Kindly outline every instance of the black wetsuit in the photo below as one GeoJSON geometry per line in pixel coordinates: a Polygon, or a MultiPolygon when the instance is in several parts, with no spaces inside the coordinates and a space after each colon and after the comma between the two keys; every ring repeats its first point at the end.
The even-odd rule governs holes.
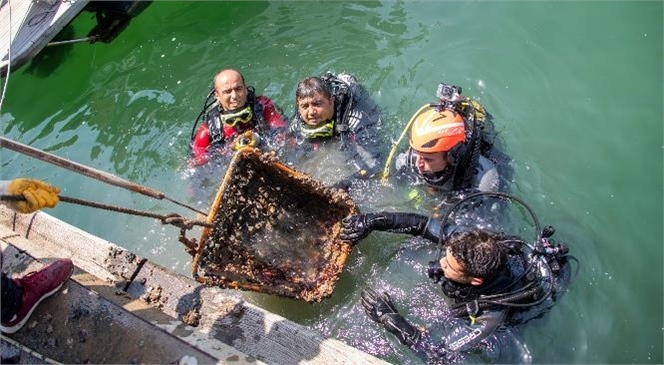
{"type": "Polygon", "coordinates": [[[304,122],[297,111],[291,122],[290,132],[295,138],[300,149],[300,154],[306,155],[311,150],[316,150],[319,144],[332,143],[339,143],[340,148],[345,152],[347,163],[352,164],[356,173],[355,177],[368,177],[380,171],[381,167],[379,146],[381,145],[379,138],[378,130],[381,123],[381,115],[377,105],[373,104],[365,91],[355,80],[352,76],[344,74],[335,75],[329,73],[320,77],[331,85],[331,91],[335,99],[333,119],[335,122],[333,135],[329,137],[322,137],[310,139],[304,138],[301,134],[302,127],[304,122]]]}
{"type": "Polygon", "coordinates": [[[450,164],[442,171],[430,174],[424,174],[416,167],[416,158],[412,148],[408,147],[397,155],[392,166],[396,172],[395,179],[401,184],[415,187],[409,193],[409,200],[414,200],[415,206],[420,206],[426,201],[433,206],[439,205],[439,208],[448,208],[468,194],[475,192],[481,192],[500,191],[511,176],[511,172],[507,171],[509,158],[493,145],[498,141],[494,129],[493,118],[480,103],[465,97],[454,109],[463,115],[468,131],[463,154],[454,165],[450,164]]]}
{"type": "MultiPolygon", "coordinates": [[[[508,263],[503,271],[490,282],[477,286],[456,283],[443,278],[442,285],[443,292],[455,301],[448,319],[430,326],[423,331],[413,332],[398,339],[404,344],[408,346],[429,363],[442,363],[457,362],[463,358],[463,353],[484,347],[490,347],[488,340],[492,335],[505,330],[510,326],[520,324],[541,314],[555,303],[556,295],[552,296],[549,301],[537,306],[516,309],[507,306],[495,305],[485,306],[475,312],[474,301],[482,296],[508,292],[524,286],[529,282],[521,274],[525,271],[528,264],[520,249],[513,246],[508,249],[508,263]],[[474,315],[469,314],[470,310],[474,315]]],[[[436,243],[441,242],[441,220],[413,213],[382,213],[373,214],[371,229],[396,233],[402,233],[422,237],[436,243]]],[[[560,292],[569,278],[569,265],[564,265],[565,275],[554,275],[558,281],[555,292],[560,292]]],[[[446,226],[444,230],[447,234],[454,227],[446,226]]],[[[532,302],[534,298],[523,298],[526,302],[532,302]]],[[[541,282],[548,282],[548,279],[539,278],[541,282]]]]}

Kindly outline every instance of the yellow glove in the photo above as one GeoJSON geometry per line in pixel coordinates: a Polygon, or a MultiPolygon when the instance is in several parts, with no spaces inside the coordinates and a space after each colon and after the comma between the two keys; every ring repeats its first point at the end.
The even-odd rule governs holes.
{"type": "Polygon", "coordinates": [[[237,151],[243,147],[247,146],[254,147],[260,142],[260,138],[258,134],[251,131],[247,131],[237,137],[234,142],[233,149],[237,151]]]}
{"type": "Polygon", "coordinates": [[[45,207],[53,208],[59,201],[59,197],[60,189],[39,180],[26,178],[13,179],[9,184],[7,190],[10,195],[22,195],[27,201],[20,201],[11,203],[10,206],[14,209],[22,213],[31,213],[36,211],[45,207]]]}

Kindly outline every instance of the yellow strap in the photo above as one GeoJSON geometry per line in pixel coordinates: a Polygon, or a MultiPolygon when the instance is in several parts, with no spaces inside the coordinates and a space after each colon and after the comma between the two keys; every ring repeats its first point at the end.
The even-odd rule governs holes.
{"type": "Polygon", "coordinates": [[[430,104],[425,104],[413,115],[403,130],[397,141],[393,145],[387,158],[383,172],[381,176],[381,183],[385,184],[389,175],[391,160],[392,160],[397,149],[400,143],[408,131],[410,126],[418,115],[426,108],[430,107],[430,104]]]}
{"type": "Polygon", "coordinates": [[[481,123],[485,122],[486,116],[486,111],[482,104],[481,104],[475,100],[471,100],[471,102],[475,110],[475,117],[477,121],[481,123]]]}
{"type": "Polygon", "coordinates": [[[476,317],[474,316],[470,316],[469,314],[470,321],[470,325],[474,325],[476,321],[476,317]]]}

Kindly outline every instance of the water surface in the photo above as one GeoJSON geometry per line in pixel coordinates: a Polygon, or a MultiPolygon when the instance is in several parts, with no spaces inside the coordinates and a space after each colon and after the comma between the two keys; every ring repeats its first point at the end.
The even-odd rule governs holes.
{"type": "MultiPolygon", "coordinates": [[[[32,63],[11,74],[1,116],[3,136],[159,190],[179,201],[194,202],[186,159],[190,131],[216,70],[227,66],[242,69],[249,83],[292,115],[295,86],[300,79],[328,71],[352,73],[366,87],[385,114],[384,125],[388,140],[395,140],[412,114],[425,102],[433,100],[438,82],[459,84],[466,95],[479,99],[492,114],[515,171],[510,190],[531,204],[542,223],[555,225],[558,239],[566,242],[582,263],[580,275],[562,301],[547,318],[526,328],[525,340],[534,363],[663,363],[662,276],[662,134],[662,19],[662,2],[463,2],[401,1],[323,2],[253,1],[249,2],[154,2],[111,44],[76,44],[47,50],[32,63]]],[[[365,285],[384,285],[400,299],[399,290],[408,285],[425,288],[429,279],[391,269],[404,237],[377,232],[355,248],[333,297],[317,305],[249,293],[246,300],[377,354],[391,361],[415,361],[394,340],[368,323],[358,304],[359,293],[365,285]],[[352,325],[362,323],[370,334],[360,344],[352,325]]],[[[177,239],[178,229],[141,218],[62,203],[49,214],[187,275],[190,270],[190,259],[177,239]]],[[[3,149],[2,177],[35,176],[61,186],[65,195],[160,213],[190,213],[168,202],[138,195],[3,149]]],[[[411,209],[400,191],[377,187],[360,202],[364,211],[411,209]]],[[[85,35],[94,22],[92,13],[83,13],[68,30],[72,37],[85,35]]],[[[424,301],[397,301],[397,306],[432,305],[424,301]]],[[[425,315],[426,309],[408,308],[403,312],[425,315]]]]}

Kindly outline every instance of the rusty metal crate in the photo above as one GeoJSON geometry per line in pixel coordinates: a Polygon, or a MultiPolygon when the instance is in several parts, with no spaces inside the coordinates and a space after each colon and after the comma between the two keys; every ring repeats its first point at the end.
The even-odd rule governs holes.
{"type": "Polygon", "coordinates": [[[237,152],[230,164],[206,221],[214,226],[204,229],[194,256],[192,267],[193,275],[197,280],[206,284],[272,294],[315,302],[330,297],[352,247],[338,238],[341,227],[340,220],[347,215],[357,213],[356,205],[345,192],[329,189],[319,182],[282,164],[274,155],[247,147],[237,152]]]}

